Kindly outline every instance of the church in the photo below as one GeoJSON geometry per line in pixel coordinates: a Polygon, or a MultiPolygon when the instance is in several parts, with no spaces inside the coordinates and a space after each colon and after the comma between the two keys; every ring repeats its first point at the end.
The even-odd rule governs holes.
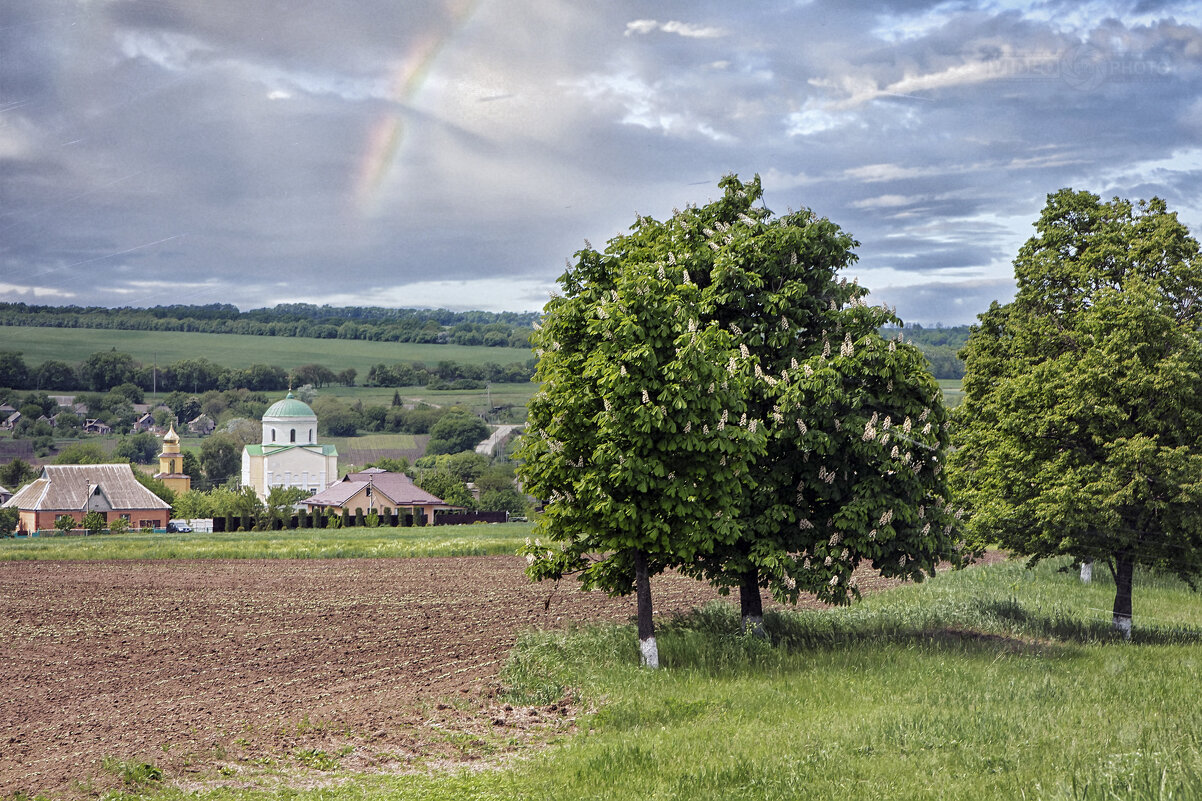
{"type": "Polygon", "coordinates": [[[273,487],[297,487],[311,494],[323,490],[338,479],[337,451],[333,445],[322,445],[317,442],[317,417],[312,408],[289,392],[285,398],[269,407],[262,417],[262,443],[245,446],[242,455],[241,486],[250,486],[263,501],[273,487]]]}

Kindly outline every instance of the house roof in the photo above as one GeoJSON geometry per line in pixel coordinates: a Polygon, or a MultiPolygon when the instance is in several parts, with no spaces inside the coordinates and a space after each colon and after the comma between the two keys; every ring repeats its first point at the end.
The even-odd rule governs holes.
{"type": "Polygon", "coordinates": [[[379,506],[388,505],[398,507],[417,505],[428,506],[450,506],[445,501],[416,486],[407,475],[372,469],[359,473],[351,473],[335,484],[303,501],[302,503],[317,506],[341,506],[362,490],[364,485],[370,481],[374,494],[379,500],[379,506]]]}
{"type": "Polygon", "coordinates": [[[99,491],[106,497],[114,510],[135,509],[167,509],[171,506],[138,482],[129,464],[91,464],[87,465],[46,465],[40,477],[20,490],[3,505],[29,511],[71,511],[84,509],[93,493],[99,491]]]}

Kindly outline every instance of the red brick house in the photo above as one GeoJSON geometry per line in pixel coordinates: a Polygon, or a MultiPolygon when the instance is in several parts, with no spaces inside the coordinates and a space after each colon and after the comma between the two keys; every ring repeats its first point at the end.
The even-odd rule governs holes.
{"type": "Polygon", "coordinates": [[[128,464],[90,464],[86,465],[47,465],[39,478],[22,488],[3,504],[5,508],[18,508],[20,515],[19,530],[27,532],[53,529],[58,518],[64,515],[70,516],[80,526],[85,515],[92,511],[103,513],[107,524],[123,517],[132,528],[165,528],[170,516],[170,505],[139,483],[128,464]]]}

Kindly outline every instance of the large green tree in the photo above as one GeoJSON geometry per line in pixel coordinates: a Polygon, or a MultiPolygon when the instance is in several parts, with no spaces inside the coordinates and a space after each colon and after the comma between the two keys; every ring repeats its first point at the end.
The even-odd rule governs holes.
{"type": "Polygon", "coordinates": [[[531,339],[540,358],[537,375],[543,387],[531,400],[519,471],[525,490],[549,502],[527,552],[529,576],[538,580],[576,573],[586,588],[598,587],[616,595],[636,592],[638,631],[643,664],[658,666],[649,576],[689,561],[739,537],[738,521],[730,512],[739,508],[749,464],[763,443],[762,422],[747,415],[746,389],[752,371],[733,334],[702,315],[703,288],[689,276],[686,264],[675,259],[671,240],[653,234],[660,224],[641,216],[629,235],[614,238],[603,253],[586,246],[559,281],[564,293],[547,303],[544,322],[531,339]]]}
{"type": "Polygon", "coordinates": [[[881,337],[881,326],[901,324],[890,310],[865,303],[866,290],[838,275],[855,260],[853,239],[836,225],[806,209],[778,217],[763,206],[760,181],[741,182],[733,175],[722,180],[723,197],[709,204],[678,211],[664,223],[645,223],[637,235],[666,245],[701,289],[700,315],[728,332],[753,363],[754,379],[745,386],[748,413],[766,429],[766,452],[750,466],[739,508],[730,510],[740,521],[740,536],[683,567],[723,587],[739,587],[744,624],[754,628],[762,615],[761,588],[783,601],[794,601],[805,591],[831,603],[845,603],[860,594],[853,572],[864,563],[883,575],[920,580],[942,560],[957,561],[954,517],[942,465],[948,436],[941,393],[917,348],[881,337]]]}
{"type": "Polygon", "coordinates": [[[242,444],[230,434],[219,433],[206,438],[201,446],[200,464],[210,485],[219,486],[240,471],[242,444]]]}
{"type": "Polygon", "coordinates": [[[1197,387],[1202,377],[1202,266],[1198,244],[1161,199],[1133,203],[1065,189],[1049,196],[1033,237],[1024,244],[1014,262],[1018,291],[1013,303],[992,306],[975,327],[966,347],[965,396],[953,479],[971,507],[970,530],[981,542],[996,542],[1032,560],[1064,555],[1107,563],[1116,581],[1113,628],[1130,637],[1133,575],[1137,564],[1173,572],[1190,581],[1202,571],[1202,399],[1197,387]]]}

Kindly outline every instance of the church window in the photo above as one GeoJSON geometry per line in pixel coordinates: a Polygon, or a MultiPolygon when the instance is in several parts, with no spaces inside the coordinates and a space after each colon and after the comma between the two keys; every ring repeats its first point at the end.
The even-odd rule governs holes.
{"type": "Polygon", "coordinates": [[[312,428],[309,431],[309,443],[313,443],[314,441],[314,432],[312,428]]]}
{"type": "Polygon", "coordinates": [[[290,434],[290,442],[295,443],[296,441],[296,431],[295,429],[291,429],[290,434]]]}
{"type": "Polygon", "coordinates": [[[169,462],[169,474],[175,474],[176,470],[175,469],[175,459],[171,459],[169,462]]]}
{"type": "Polygon", "coordinates": [[[272,442],[276,442],[276,432],[274,428],[271,431],[271,438],[272,442]]]}

